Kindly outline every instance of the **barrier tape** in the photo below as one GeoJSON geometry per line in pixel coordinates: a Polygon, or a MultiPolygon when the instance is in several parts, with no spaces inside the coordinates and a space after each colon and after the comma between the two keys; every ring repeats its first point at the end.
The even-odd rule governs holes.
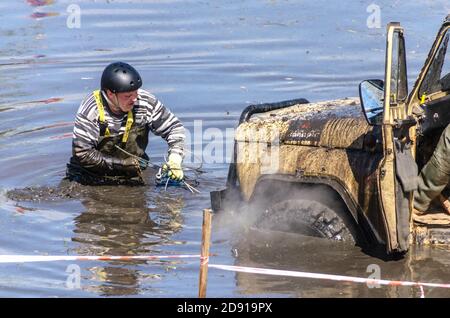
{"type": "Polygon", "coordinates": [[[119,260],[148,260],[169,259],[192,258],[200,258],[200,255],[164,255],[152,256],[148,255],[126,256],[52,256],[30,255],[0,255],[0,263],[12,263],[35,262],[64,261],[94,261],[98,260],[102,261],[119,260]]]}
{"type": "Polygon", "coordinates": [[[425,298],[425,296],[424,289],[422,285],[418,286],[420,287],[420,291],[421,293],[420,298],[425,298]]]}
{"type": "Polygon", "coordinates": [[[223,265],[209,264],[209,267],[223,270],[241,272],[261,274],[280,276],[300,277],[307,278],[324,279],[328,280],[352,282],[371,284],[375,285],[404,286],[412,286],[419,287],[423,294],[423,286],[443,288],[450,288],[450,284],[429,283],[385,280],[379,279],[373,279],[358,277],[314,273],[282,270],[260,268],[237,266],[223,265]]]}
{"type": "MultiPolygon", "coordinates": [[[[406,286],[419,287],[421,292],[421,298],[425,297],[423,287],[450,288],[450,284],[431,283],[421,282],[397,281],[347,276],[315,273],[283,270],[260,268],[237,266],[212,264],[208,264],[208,267],[230,271],[269,275],[297,277],[351,282],[371,284],[373,285],[406,286]]],[[[200,258],[202,265],[208,263],[210,257],[201,257],[201,255],[193,255],[188,254],[184,255],[162,255],[154,256],[146,255],[124,256],[52,256],[30,255],[0,255],[0,263],[14,263],[37,262],[62,261],[101,261],[122,260],[126,261],[131,260],[148,260],[171,259],[194,258],[200,258]]]]}

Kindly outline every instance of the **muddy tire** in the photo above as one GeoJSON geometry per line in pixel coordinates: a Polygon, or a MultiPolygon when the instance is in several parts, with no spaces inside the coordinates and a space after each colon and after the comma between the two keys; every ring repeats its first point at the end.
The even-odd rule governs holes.
{"type": "Polygon", "coordinates": [[[303,199],[287,199],[273,204],[263,210],[256,223],[256,226],[261,229],[295,233],[309,236],[320,237],[340,241],[344,241],[356,243],[356,234],[351,225],[351,221],[342,213],[316,201],[312,201],[303,199]]]}

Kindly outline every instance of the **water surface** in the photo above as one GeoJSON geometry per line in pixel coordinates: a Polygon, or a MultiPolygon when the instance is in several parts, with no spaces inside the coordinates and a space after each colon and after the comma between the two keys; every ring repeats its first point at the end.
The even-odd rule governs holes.
{"type": "MultiPolygon", "coordinates": [[[[139,188],[107,187],[87,189],[84,196],[62,199],[18,202],[6,199],[5,192],[14,188],[57,186],[65,173],[65,165],[71,153],[71,135],[73,119],[82,98],[98,87],[102,70],[108,63],[118,60],[129,62],[139,70],[144,80],[144,87],[156,95],[179,116],[190,133],[189,148],[206,147],[212,127],[222,133],[223,153],[230,148],[231,137],[225,133],[237,124],[240,112],[249,104],[279,101],[303,97],[313,101],[356,96],[359,82],[369,78],[382,78],[384,69],[385,23],[399,20],[406,30],[410,88],[418,73],[441,22],[449,10],[445,1],[378,1],[381,11],[381,28],[367,28],[369,1],[246,1],[100,1],[26,0],[0,3],[0,189],[0,254],[79,255],[198,254],[200,249],[202,209],[210,206],[209,192],[225,185],[227,169],[226,161],[204,163],[205,173],[198,176],[200,195],[193,195],[184,190],[169,188],[167,192],[151,185],[139,188]],[[80,28],[67,28],[68,6],[76,3],[81,9],[80,28]],[[194,120],[201,121],[200,135],[194,131],[194,120]]],[[[212,250],[216,255],[210,262],[217,264],[241,265],[368,277],[367,267],[372,264],[380,265],[382,278],[389,279],[444,282],[450,282],[449,250],[437,248],[416,248],[403,260],[386,262],[368,255],[356,247],[308,238],[287,239],[239,228],[231,217],[223,216],[214,222],[212,250]]],[[[198,259],[143,262],[80,262],[81,288],[67,288],[69,262],[0,264],[0,297],[88,297],[111,296],[152,297],[196,297],[198,285],[198,259]]],[[[418,289],[403,287],[368,288],[364,285],[227,272],[209,269],[208,297],[419,297],[418,289]]],[[[162,162],[167,146],[157,137],[152,137],[148,152],[153,162],[162,162]]],[[[426,296],[449,297],[449,290],[425,289],[426,296]]],[[[151,182],[152,174],[148,171],[146,178],[151,182]]]]}

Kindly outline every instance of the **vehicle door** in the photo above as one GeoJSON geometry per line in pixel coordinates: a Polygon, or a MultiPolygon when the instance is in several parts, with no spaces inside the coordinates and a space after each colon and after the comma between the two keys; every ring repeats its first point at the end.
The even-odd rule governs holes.
{"type": "Polygon", "coordinates": [[[361,83],[360,89],[362,106],[369,124],[381,126],[381,140],[383,152],[383,157],[378,167],[377,179],[378,199],[386,234],[386,247],[389,254],[393,253],[404,252],[408,250],[408,242],[412,193],[417,184],[417,167],[411,153],[411,140],[409,132],[411,126],[415,125],[415,120],[406,113],[406,102],[408,97],[405,46],[403,30],[399,23],[388,23],[387,30],[385,67],[385,76],[384,81],[378,80],[365,81],[361,83]]]}
{"type": "MultiPolygon", "coordinates": [[[[434,43],[410,94],[408,98],[407,107],[407,114],[416,117],[418,121],[417,134],[418,141],[415,145],[422,143],[422,147],[416,151],[417,160],[419,164],[419,168],[427,162],[439,138],[441,132],[450,122],[450,53],[448,49],[450,34],[450,14],[445,20],[436,36],[434,43]]],[[[416,140],[416,129],[412,129],[411,134],[416,140]]]]}

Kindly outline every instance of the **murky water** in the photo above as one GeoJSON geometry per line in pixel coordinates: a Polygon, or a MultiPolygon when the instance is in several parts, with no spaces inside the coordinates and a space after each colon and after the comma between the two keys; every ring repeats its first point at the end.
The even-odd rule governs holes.
{"type": "MultiPolygon", "coordinates": [[[[81,255],[198,254],[200,249],[202,209],[210,206],[209,192],[225,185],[227,162],[207,162],[202,166],[206,172],[198,176],[200,195],[193,195],[186,190],[169,188],[167,192],[152,185],[137,188],[115,187],[86,188],[81,196],[50,200],[14,201],[6,199],[5,192],[10,189],[41,186],[56,187],[64,175],[65,165],[71,153],[72,122],[81,99],[98,86],[101,71],[110,61],[123,60],[135,66],[143,76],[145,88],[153,92],[181,118],[190,133],[190,149],[206,148],[213,135],[223,139],[222,156],[228,159],[231,137],[226,130],[234,127],[243,108],[251,103],[272,102],[303,97],[316,101],[357,95],[357,85],[362,79],[382,77],[384,67],[385,23],[399,20],[406,29],[410,87],[417,75],[443,18],[449,10],[447,1],[376,1],[381,10],[381,28],[368,28],[366,22],[370,14],[367,10],[372,1],[349,1],[345,4],[326,1],[169,1],[135,0],[119,1],[25,0],[0,2],[0,254],[81,255]],[[72,3],[81,9],[80,28],[69,15],[74,13],[72,3]],[[201,120],[202,129],[194,130],[194,120],[201,120]]],[[[241,230],[228,216],[221,216],[214,224],[211,263],[284,269],[368,277],[367,269],[370,264],[379,264],[382,278],[446,283],[450,281],[450,251],[443,249],[416,248],[403,260],[386,262],[363,253],[359,248],[308,238],[289,239],[241,230]]],[[[145,262],[68,262],[0,264],[0,297],[72,296],[197,297],[199,260],[170,260],[145,262]],[[67,283],[75,265],[79,266],[81,275],[80,288],[67,283]]],[[[208,283],[208,297],[419,297],[419,289],[404,287],[369,288],[365,285],[226,272],[210,268],[208,283]]],[[[162,162],[166,147],[159,138],[153,137],[148,152],[154,162],[162,162]]],[[[442,289],[425,289],[425,296],[448,297],[450,292],[442,289]]],[[[149,172],[145,175],[150,183],[153,175],[149,172]]]]}

